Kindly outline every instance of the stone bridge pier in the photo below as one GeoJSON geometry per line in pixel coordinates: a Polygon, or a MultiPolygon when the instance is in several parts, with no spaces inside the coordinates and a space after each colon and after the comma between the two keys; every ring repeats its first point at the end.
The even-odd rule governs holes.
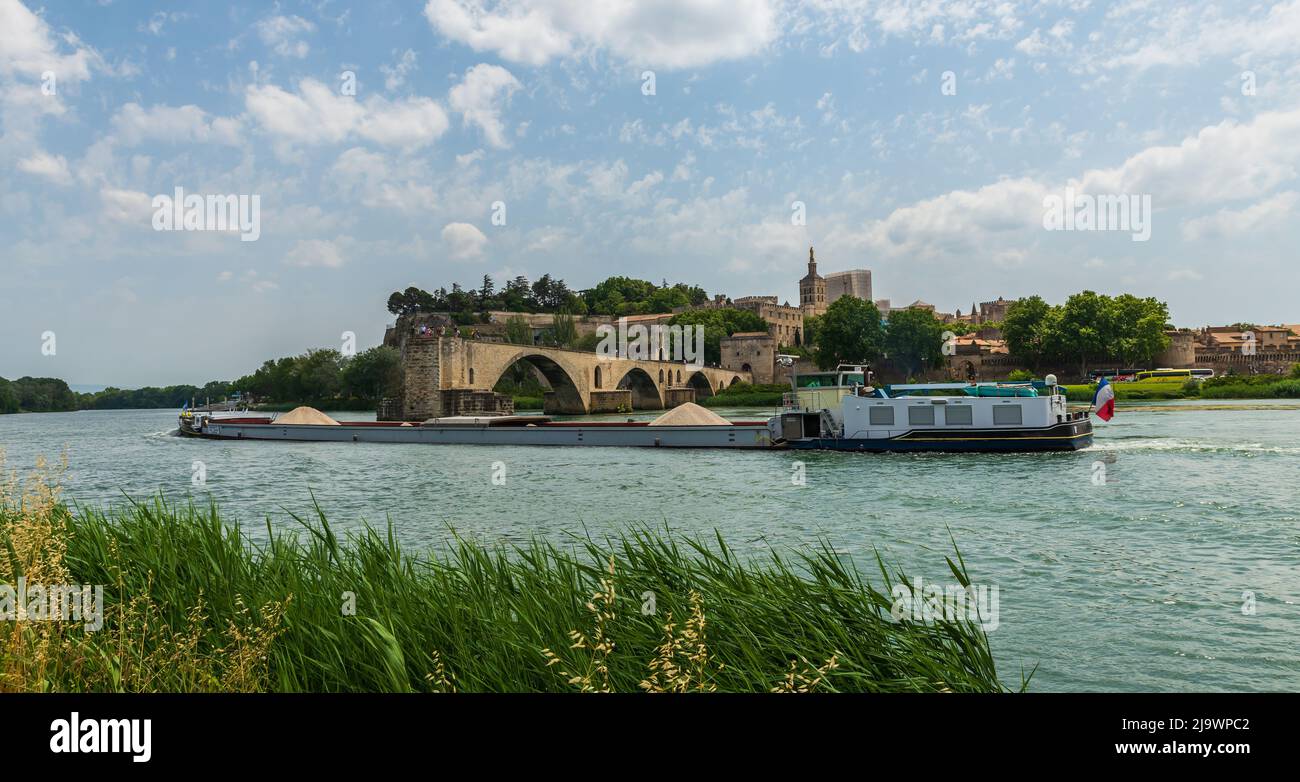
{"type": "Polygon", "coordinates": [[[407,334],[401,341],[404,382],[400,417],[408,421],[471,412],[462,400],[488,398],[505,371],[518,362],[530,364],[545,378],[550,388],[545,397],[545,412],[557,414],[579,414],[665,408],[710,396],[737,382],[752,382],[752,373],[673,362],[602,358],[593,352],[462,339],[457,336],[434,334],[407,334]]]}

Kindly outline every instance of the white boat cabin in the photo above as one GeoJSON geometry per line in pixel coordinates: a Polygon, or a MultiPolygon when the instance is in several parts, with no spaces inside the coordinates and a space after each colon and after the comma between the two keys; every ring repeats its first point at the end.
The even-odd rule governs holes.
{"type": "Polygon", "coordinates": [[[1050,377],[1042,395],[1031,383],[954,383],[902,384],[880,388],[869,385],[871,374],[860,367],[842,367],[833,372],[792,377],[793,392],[786,395],[779,436],[787,440],[815,437],[831,437],[851,440],[895,438],[919,430],[951,431],[961,430],[1038,429],[1069,421],[1065,396],[1057,391],[1054,378],[1050,377]]]}

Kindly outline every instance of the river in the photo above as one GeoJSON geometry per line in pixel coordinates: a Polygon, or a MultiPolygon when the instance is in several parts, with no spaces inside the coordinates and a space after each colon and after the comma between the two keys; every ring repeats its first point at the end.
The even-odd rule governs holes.
{"type": "MultiPolygon", "coordinates": [[[[597,536],[641,523],[710,536],[715,529],[741,553],[817,545],[820,539],[869,568],[874,548],[913,577],[952,584],[944,559],[955,537],[975,584],[998,587],[998,625],[989,635],[1002,676],[1010,683],[1036,665],[1031,690],[1166,691],[1300,690],[1300,404],[1233,402],[1228,409],[1198,409],[1197,403],[1148,403],[1097,425],[1096,444],[1083,452],[1055,454],[843,454],[635,449],[267,443],[190,440],[173,436],[176,411],[98,411],[0,416],[0,441],[11,469],[29,469],[38,454],[69,455],[64,494],[78,503],[119,503],[161,492],[171,501],[214,500],[256,538],[268,515],[276,525],[292,524],[288,513],[311,514],[313,495],[337,529],[391,520],[401,541],[412,549],[440,545],[449,528],[487,542],[520,542],[535,534],[559,540],[586,530],[597,536]],[[795,483],[801,459],[807,485],[795,483]],[[201,466],[205,485],[193,485],[201,466]]],[[[766,412],[720,410],[730,418],[763,418],[766,412]]],[[[341,420],[373,419],[373,414],[335,414],[341,420]]]]}

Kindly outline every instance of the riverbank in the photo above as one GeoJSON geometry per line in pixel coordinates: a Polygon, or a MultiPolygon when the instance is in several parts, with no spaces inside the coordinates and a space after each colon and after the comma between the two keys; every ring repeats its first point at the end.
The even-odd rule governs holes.
{"type": "MultiPolygon", "coordinates": [[[[1287,375],[1223,376],[1201,381],[1111,383],[1117,401],[1148,401],[1194,399],[1221,400],[1256,400],[1300,398],[1300,375],[1287,375]]],[[[1095,394],[1096,384],[1062,385],[1070,402],[1090,402],[1095,394]]]]}
{"type": "MultiPolygon", "coordinates": [[[[826,547],[743,562],[718,536],[706,540],[643,528],[598,541],[587,537],[562,547],[535,539],[518,547],[490,546],[459,537],[445,551],[408,555],[388,531],[365,527],[339,538],[322,511],[294,532],[272,532],[267,543],[256,546],[215,507],[174,506],[157,499],[110,510],[66,507],[45,470],[19,486],[10,479],[0,503],[0,546],[12,553],[0,563],[1,583],[104,585],[103,627],[91,633],[79,622],[0,622],[0,691],[466,691],[741,691],[1001,691],[986,634],[975,624],[960,622],[893,621],[889,615],[895,578],[882,563],[878,587],[826,547]]],[[[958,554],[950,564],[954,579],[970,583],[958,554]]]]}

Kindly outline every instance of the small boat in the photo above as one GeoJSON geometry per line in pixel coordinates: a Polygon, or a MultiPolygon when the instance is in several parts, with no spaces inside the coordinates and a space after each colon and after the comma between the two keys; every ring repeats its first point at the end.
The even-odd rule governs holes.
{"type": "Polygon", "coordinates": [[[807,450],[873,451],[989,451],[1018,452],[1076,450],[1092,445],[1092,424],[1087,412],[1068,412],[1065,397],[1050,374],[1044,383],[957,383],[903,384],[880,387],[870,386],[870,373],[859,366],[842,366],[833,372],[796,375],[792,378],[793,391],[785,395],[782,413],[768,421],[774,445],[807,450]]]}

